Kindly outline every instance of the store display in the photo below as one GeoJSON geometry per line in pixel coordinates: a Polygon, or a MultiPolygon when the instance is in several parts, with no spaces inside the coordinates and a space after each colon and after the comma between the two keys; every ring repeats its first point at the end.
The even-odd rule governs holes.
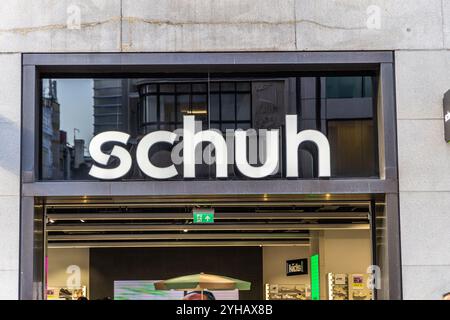
{"type": "Polygon", "coordinates": [[[328,300],[372,300],[373,296],[372,294],[372,290],[367,287],[368,274],[342,274],[328,273],[328,300]]]}
{"type": "Polygon", "coordinates": [[[373,298],[372,290],[367,287],[368,279],[369,275],[367,274],[352,274],[348,276],[351,278],[351,283],[349,289],[349,294],[350,300],[372,300],[373,298]]]}
{"type": "Polygon", "coordinates": [[[48,287],[47,290],[47,300],[76,300],[81,297],[87,297],[87,289],[85,285],[81,287],[70,288],[64,287],[48,287]]]}
{"type": "Polygon", "coordinates": [[[266,284],[266,300],[311,300],[311,293],[310,286],[305,284],[266,284]]]}
{"type": "Polygon", "coordinates": [[[328,299],[331,300],[347,300],[349,299],[348,290],[348,278],[347,274],[340,274],[328,273],[328,299]]]}

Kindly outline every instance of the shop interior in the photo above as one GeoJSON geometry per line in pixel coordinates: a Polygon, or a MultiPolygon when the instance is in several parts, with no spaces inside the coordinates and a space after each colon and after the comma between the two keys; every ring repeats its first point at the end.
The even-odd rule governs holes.
{"type": "MultiPolygon", "coordinates": [[[[250,284],[249,290],[210,290],[216,299],[263,299],[340,300],[377,298],[367,286],[368,268],[376,260],[376,253],[383,244],[383,232],[381,215],[373,222],[373,212],[385,200],[372,195],[311,194],[300,195],[294,190],[284,190],[285,195],[239,195],[253,191],[247,190],[226,190],[226,195],[195,195],[159,197],[90,197],[80,197],[36,199],[36,203],[42,204],[46,242],[43,265],[46,299],[77,299],[82,296],[91,299],[185,299],[193,290],[156,290],[156,283],[183,276],[208,274],[238,279],[250,284]],[[195,211],[207,212],[210,221],[195,221],[195,211]]],[[[175,131],[183,127],[183,115],[194,115],[203,129],[214,129],[226,134],[227,130],[285,130],[285,115],[298,115],[298,130],[314,129],[321,132],[329,139],[331,154],[331,179],[380,179],[377,102],[378,82],[377,74],[368,70],[361,72],[301,73],[297,72],[212,74],[144,74],[140,77],[82,78],[46,77],[42,78],[40,181],[97,181],[89,173],[94,161],[88,151],[88,145],[94,136],[107,131],[125,132],[132,137],[127,147],[131,155],[136,152],[136,142],[149,133],[161,130],[175,131]]],[[[299,179],[318,179],[318,149],[306,141],[299,150],[299,179]]],[[[149,155],[153,164],[163,167],[174,164],[179,174],[169,180],[184,180],[180,157],[172,157],[178,146],[154,146],[149,155]]],[[[196,182],[217,180],[214,166],[204,161],[196,165],[196,182]]],[[[133,181],[154,181],[134,165],[119,183],[133,181]]],[[[239,181],[247,179],[230,163],[227,180],[239,181]]],[[[286,178],[286,169],[282,165],[265,180],[269,184],[271,179],[282,180],[286,178]]],[[[249,150],[255,165],[260,165],[264,157],[249,150]]],[[[211,160],[213,153],[203,153],[204,160],[211,160]]],[[[279,158],[283,159],[285,150],[279,149],[279,158]]]]}
{"type": "Polygon", "coordinates": [[[148,198],[61,198],[45,199],[45,232],[47,245],[45,264],[46,298],[54,300],[99,299],[131,300],[136,299],[183,299],[193,290],[155,290],[155,282],[183,276],[203,273],[239,279],[251,283],[250,290],[210,290],[215,299],[286,300],[368,300],[376,298],[369,285],[368,267],[373,264],[374,255],[371,216],[374,201],[369,196],[351,197],[334,195],[286,196],[263,195],[242,197],[238,196],[148,198]],[[194,219],[193,214],[200,211],[211,213],[213,222],[203,223],[194,219]]]}

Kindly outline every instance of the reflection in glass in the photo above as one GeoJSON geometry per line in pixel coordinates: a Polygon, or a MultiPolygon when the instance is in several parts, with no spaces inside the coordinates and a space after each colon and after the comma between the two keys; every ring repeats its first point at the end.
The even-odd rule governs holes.
{"type": "Polygon", "coordinates": [[[160,113],[159,120],[161,123],[170,122],[174,122],[175,120],[175,97],[171,95],[161,95],[160,98],[160,106],[159,111],[160,113]]]}
{"type": "MultiPolygon", "coordinates": [[[[182,95],[177,95],[177,122],[181,123],[184,115],[189,115],[190,111],[190,95],[184,94],[180,94],[182,95]]],[[[178,91],[178,86],[177,89],[178,91]]]]}
{"type": "Polygon", "coordinates": [[[143,104],[144,116],[145,122],[149,122],[148,123],[157,121],[157,100],[155,95],[148,95],[150,96],[146,96],[143,100],[144,106],[143,104]]]}
{"type": "MultiPolygon", "coordinates": [[[[378,157],[376,99],[373,95],[376,79],[372,76],[332,77],[314,76],[302,77],[269,75],[236,78],[210,77],[210,81],[194,78],[186,79],[179,75],[161,79],[144,78],[78,79],[42,79],[41,116],[41,162],[40,175],[42,180],[92,180],[88,173],[92,163],[88,150],[89,143],[93,136],[106,131],[120,131],[129,133],[132,138],[127,147],[133,157],[138,142],[145,134],[159,130],[172,131],[183,126],[183,115],[192,115],[203,123],[203,129],[214,128],[224,132],[228,129],[279,129],[281,138],[286,114],[298,114],[298,130],[310,129],[322,131],[329,138],[332,157],[332,177],[378,177],[378,157]]],[[[314,145],[306,143],[299,148],[299,178],[317,179],[317,151],[314,145]]],[[[153,146],[148,155],[162,168],[170,165],[171,145],[162,144],[153,146]]],[[[215,171],[212,165],[198,165],[198,177],[202,179],[214,179],[215,171]]],[[[132,171],[122,179],[148,179],[133,162],[132,171]]],[[[230,163],[229,179],[245,179],[230,163]]],[[[280,171],[268,178],[280,178],[284,176],[282,164],[280,171]]],[[[182,166],[176,164],[180,174],[173,179],[182,179],[182,166]]],[[[109,152],[114,145],[104,145],[104,152],[109,152]]],[[[118,160],[112,157],[109,165],[116,165],[118,160]]]]}
{"type": "Polygon", "coordinates": [[[251,103],[250,94],[237,94],[236,105],[237,103],[237,120],[240,121],[250,121],[251,119],[251,103]]]}
{"type": "Polygon", "coordinates": [[[221,95],[221,119],[225,121],[230,121],[234,120],[235,116],[235,95],[226,93],[221,95]]]}
{"type": "Polygon", "coordinates": [[[326,94],[327,98],[355,98],[372,97],[372,77],[362,77],[358,76],[354,77],[347,76],[349,77],[326,77],[326,94]]]}
{"type": "Polygon", "coordinates": [[[203,123],[203,125],[207,127],[208,117],[208,108],[207,95],[199,94],[193,94],[192,97],[192,104],[190,114],[191,115],[195,116],[196,120],[204,122],[203,123]]]}
{"type": "Polygon", "coordinates": [[[219,99],[220,95],[218,94],[211,94],[210,97],[210,119],[213,121],[219,121],[220,119],[220,103],[219,99]]]}

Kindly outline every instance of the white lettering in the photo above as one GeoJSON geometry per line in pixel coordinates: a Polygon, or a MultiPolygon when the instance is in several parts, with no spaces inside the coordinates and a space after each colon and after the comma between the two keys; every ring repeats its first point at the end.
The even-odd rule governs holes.
{"type": "Polygon", "coordinates": [[[174,165],[173,164],[167,167],[163,168],[157,167],[152,164],[149,158],[149,151],[152,146],[157,143],[162,142],[173,144],[176,139],[176,134],[168,131],[157,131],[148,134],[139,142],[136,153],[136,158],[139,168],[148,176],[157,179],[168,179],[173,177],[177,175],[178,173],[174,165]]]}
{"type": "MultiPolygon", "coordinates": [[[[227,131],[227,144],[220,131],[195,129],[195,116],[184,116],[182,134],[183,140],[175,144],[178,136],[175,132],[163,131],[157,131],[147,134],[139,141],[136,151],[136,160],[139,167],[145,175],[155,179],[167,179],[177,176],[178,172],[174,164],[181,164],[178,158],[182,150],[183,154],[182,158],[184,173],[184,178],[195,178],[196,150],[203,142],[209,143],[206,151],[209,159],[213,159],[216,165],[216,177],[225,179],[228,175],[228,164],[232,159],[228,159],[233,153],[237,168],[242,174],[250,178],[262,178],[272,175],[278,171],[280,160],[279,129],[259,131],[259,152],[261,165],[255,166],[258,153],[256,149],[257,135],[255,129],[227,131]],[[174,145],[171,156],[172,164],[166,167],[158,167],[153,164],[149,155],[150,149],[158,143],[166,143],[174,145]],[[230,139],[234,141],[235,150],[230,150],[230,139]],[[178,156],[173,157],[174,149],[178,156]],[[215,154],[212,156],[213,149],[215,154]]],[[[93,164],[89,172],[91,176],[101,179],[108,180],[118,179],[128,173],[132,165],[131,155],[124,147],[114,145],[110,154],[104,153],[101,147],[107,143],[117,143],[126,145],[130,137],[126,132],[108,131],[96,135],[90,142],[89,151],[93,160],[105,168],[93,164]],[[113,168],[107,168],[111,156],[118,158],[120,164],[113,168]]],[[[319,131],[313,130],[305,130],[297,133],[297,115],[286,115],[286,177],[298,177],[298,150],[302,143],[310,141],[315,144],[318,150],[318,177],[330,177],[330,147],[327,137],[319,131]]]]}
{"type": "Polygon", "coordinates": [[[120,165],[115,168],[102,168],[93,164],[89,172],[90,175],[99,179],[110,180],[117,179],[127,174],[131,168],[132,164],[132,159],[129,153],[125,148],[118,146],[114,146],[110,154],[103,153],[101,149],[102,145],[108,142],[117,142],[126,145],[131,135],[125,133],[114,131],[108,131],[96,135],[91,141],[89,147],[89,152],[93,160],[98,163],[106,166],[111,156],[117,157],[120,161],[120,165]]]}
{"type": "Polygon", "coordinates": [[[195,178],[195,147],[202,142],[208,142],[214,145],[216,162],[216,177],[221,178],[225,178],[228,176],[227,163],[227,148],[225,140],[218,132],[211,130],[201,131],[195,134],[195,121],[194,116],[183,116],[183,160],[184,178],[195,178]]]}
{"type": "Polygon", "coordinates": [[[330,177],[330,146],[327,137],[321,132],[314,130],[305,130],[297,133],[297,115],[286,115],[286,158],[287,177],[298,177],[298,147],[304,142],[308,141],[312,142],[317,146],[319,155],[318,158],[319,177],[330,177]]]}
{"type": "Polygon", "coordinates": [[[246,176],[252,178],[262,178],[270,175],[274,173],[278,166],[279,140],[279,130],[271,130],[267,132],[266,143],[266,151],[265,162],[262,166],[258,167],[251,166],[247,160],[247,132],[240,130],[235,131],[236,147],[236,165],[240,172],[246,176]]]}

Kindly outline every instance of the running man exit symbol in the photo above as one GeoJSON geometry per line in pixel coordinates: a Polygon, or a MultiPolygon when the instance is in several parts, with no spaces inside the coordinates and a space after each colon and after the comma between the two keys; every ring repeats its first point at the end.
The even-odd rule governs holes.
{"type": "Polygon", "coordinates": [[[193,222],[196,223],[214,223],[214,210],[212,209],[206,210],[204,209],[200,210],[194,209],[193,214],[193,222]]]}

